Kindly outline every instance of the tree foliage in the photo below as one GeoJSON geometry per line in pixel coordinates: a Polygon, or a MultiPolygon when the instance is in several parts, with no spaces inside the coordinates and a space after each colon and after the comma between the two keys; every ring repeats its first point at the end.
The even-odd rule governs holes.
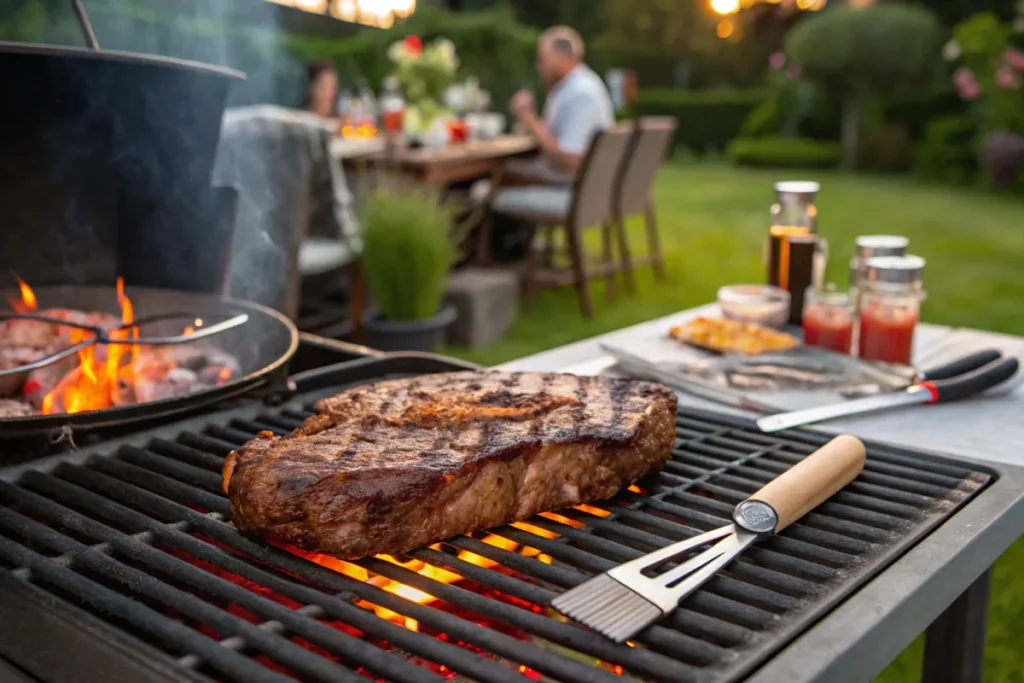
{"type": "Polygon", "coordinates": [[[804,77],[862,95],[883,95],[929,85],[937,75],[938,59],[943,30],[936,15],[925,7],[899,4],[880,4],[865,8],[838,7],[807,18],[793,28],[786,38],[785,49],[788,59],[800,65],[804,77]]]}
{"type": "Polygon", "coordinates": [[[939,46],[944,32],[935,13],[921,6],[896,4],[881,4],[863,8],[845,6],[826,10],[799,23],[787,35],[785,49],[788,59],[800,67],[803,77],[826,86],[841,97],[843,102],[842,139],[845,166],[852,167],[856,164],[862,109],[865,103],[877,102],[880,97],[926,88],[934,82],[940,72],[939,46]]]}
{"type": "Polygon", "coordinates": [[[714,32],[715,23],[704,9],[705,5],[699,0],[605,0],[605,29],[600,38],[601,47],[612,50],[646,52],[678,58],[687,58],[718,39],[714,32]]]}

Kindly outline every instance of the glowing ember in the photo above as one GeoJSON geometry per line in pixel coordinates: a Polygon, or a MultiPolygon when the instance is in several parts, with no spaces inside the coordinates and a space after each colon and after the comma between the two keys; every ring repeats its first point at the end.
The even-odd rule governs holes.
{"type": "MultiPolygon", "coordinates": [[[[24,403],[29,415],[35,412],[43,414],[76,413],[169,398],[225,384],[239,373],[238,361],[232,356],[200,342],[195,344],[160,346],[111,343],[91,345],[79,350],[76,355],[31,371],[20,386],[21,395],[13,399],[24,403]]],[[[0,322],[0,368],[25,365],[92,338],[91,332],[67,325],[29,320],[11,319],[0,322]]],[[[47,317],[109,330],[108,337],[114,340],[140,339],[140,329],[133,324],[136,318],[133,303],[126,293],[123,278],[117,278],[115,291],[120,315],[63,308],[39,309],[36,295],[28,284],[17,278],[20,300],[10,300],[11,307],[18,313],[37,312],[47,317]],[[120,324],[124,329],[111,330],[120,324]]],[[[196,317],[186,329],[186,335],[204,325],[204,321],[196,317]]]]}
{"type": "MultiPolygon", "coordinates": [[[[305,551],[271,540],[274,545],[357,581],[367,583],[417,604],[426,605],[526,642],[534,642],[533,636],[517,627],[483,616],[458,605],[441,600],[419,589],[371,572],[361,566],[329,556],[305,551]]],[[[387,555],[375,556],[443,584],[459,583],[459,588],[539,614],[555,615],[549,609],[468,579],[452,571],[431,565],[416,559],[403,559],[387,555]]],[[[473,652],[482,657],[503,661],[528,680],[543,680],[543,674],[526,665],[507,661],[477,646],[398,613],[367,601],[358,601],[358,605],[391,622],[473,652]]],[[[211,572],[292,609],[300,609],[302,605],[242,577],[174,549],[173,553],[211,572]]],[[[551,559],[534,548],[526,547],[496,534],[488,534],[482,542],[503,550],[533,556],[550,564],[551,559]]],[[[517,576],[515,572],[491,560],[467,551],[460,551],[457,558],[472,564],[517,576]]],[[[459,676],[447,666],[413,655],[407,660],[451,680],[459,676]]],[[[391,647],[387,642],[374,638],[343,622],[320,620],[325,624],[353,636],[371,640],[387,650],[391,647]]],[[[621,666],[560,648],[555,648],[619,676],[626,675],[621,666]]],[[[293,642],[331,661],[341,661],[337,655],[301,638],[292,638],[293,642]]],[[[262,655],[255,660],[267,667],[291,677],[298,676],[269,657],[262,655]]],[[[252,623],[260,623],[260,619],[232,602],[227,607],[229,612],[252,623]]],[[[524,522],[512,525],[547,538],[557,538],[558,534],[524,522]]],[[[578,528],[585,524],[556,513],[542,513],[545,518],[578,528]]],[[[602,517],[610,515],[608,511],[588,505],[579,505],[575,510],[602,517]]],[[[202,622],[193,626],[213,638],[225,637],[202,622]]],[[[192,533],[195,538],[227,550],[232,550],[217,541],[192,533]]],[[[373,680],[379,680],[371,673],[359,667],[358,672],[373,680]]],[[[442,544],[435,544],[431,548],[439,551],[442,544]]]]}
{"type": "MultiPolygon", "coordinates": [[[[280,547],[330,569],[360,581],[369,583],[417,604],[429,604],[438,599],[424,591],[380,575],[372,575],[363,567],[326,555],[304,551],[281,543],[275,543],[280,547]]],[[[451,584],[464,580],[462,576],[454,572],[414,559],[403,561],[388,554],[375,556],[379,559],[392,563],[443,584],[451,584]]],[[[495,534],[490,534],[482,539],[483,543],[508,551],[535,558],[547,564],[552,564],[552,558],[535,548],[529,547],[495,534]]],[[[383,618],[402,625],[411,630],[419,630],[419,624],[415,619],[401,615],[389,609],[363,601],[361,605],[383,618]]],[[[457,554],[458,559],[485,568],[498,568],[500,563],[467,550],[462,550],[457,554]]],[[[515,522],[510,526],[547,539],[557,539],[559,534],[525,522],[515,522]]],[[[585,527],[584,523],[553,512],[545,512],[540,516],[575,528],[585,527]]],[[[599,517],[609,516],[608,511],[584,503],[574,508],[599,517]]],[[[429,547],[434,550],[441,550],[440,543],[429,547]]]]}

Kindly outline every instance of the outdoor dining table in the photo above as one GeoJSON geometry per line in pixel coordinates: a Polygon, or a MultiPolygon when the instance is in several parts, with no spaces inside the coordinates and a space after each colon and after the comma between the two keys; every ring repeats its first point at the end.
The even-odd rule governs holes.
{"type": "MultiPolygon", "coordinates": [[[[927,632],[923,678],[926,683],[981,683],[991,565],[1024,531],[1024,419],[1024,390],[1019,377],[987,395],[963,402],[891,411],[840,419],[813,428],[830,433],[850,433],[868,439],[951,456],[996,470],[1000,477],[944,523],[747,678],[747,683],[868,683],[920,633],[927,632]]],[[[699,315],[719,315],[717,305],[707,305],[499,365],[505,370],[574,372],[580,374],[615,373],[615,361],[599,348],[602,343],[629,349],[666,334],[669,328],[699,315]]],[[[930,367],[987,347],[1024,359],[1024,338],[968,329],[922,324],[916,330],[914,362],[917,367],[930,367]]],[[[680,405],[709,408],[708,401],[680,393],[680,405]]],[[[714,406],[716,410],[735,415],[755,416],[730,407],[714,406]]]]}
{"type": "Polygon", "coordinates": [[[360,156],[352,161],[375,166],[387,164],[402,173],[422,183],[441,186],[488,177],[504,160],[533,153],[537,148],[535,140],[531,136],[515,135],[504,135],[493,139],[455,143],[439,148],[399,148],[390,153],[382,151],[360,156]]]}

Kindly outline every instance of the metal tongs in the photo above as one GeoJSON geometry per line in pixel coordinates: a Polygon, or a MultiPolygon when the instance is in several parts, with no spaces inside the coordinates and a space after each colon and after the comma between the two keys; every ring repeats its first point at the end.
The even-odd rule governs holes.
{"type": "Polygon", "coordinates": [[[626,370],[631,374],[660,382],[676,390],[743,410],[764,413],[778,413],[780,408],[745,395],[703,382],[678,371],[669,369],[620,348],[600,343],[600,348],[614,358],[626,370]]]}
{"type": "Polygon", "coordinates": [[[917,382],[904,390],[791,412],[785,412],[758,419],[757,426],[764,432],[775,432],[794,427],[828,420],[833,418],[877,411],[889,408],[911,405],[922,405],[958,401],[987,390],[1008,380],[1018,372],[1019,362],[1015,357],[1003,357],[999,350],[989,348],[920,374],[917,382]]]}
{"type": "Polygon", "coordinates": [[[194,342],[242,325],[248,321],[248,314],[239,314],[212,325],[197,325],[194,333],[169,336],[117,338],[110,336],[119,332],[129,332],[141,325],[174,319],[184,319],[199,320],[194,314],[182,313],[166,313],[140,318],[132,322],[106,328],[66,320],[49,316],[25,313],[7,312],[0,312],[0,322],[11,319],[39,321],[79,329],[91,334],[89,338],[53,353],[33,362],[0,370],[0,379],[7,380],[9,376],[22,374],[26,376],[32,371],[52,364],[72,355],[87,347],[97,344],[134,345],[168,345],[194,342]]]}

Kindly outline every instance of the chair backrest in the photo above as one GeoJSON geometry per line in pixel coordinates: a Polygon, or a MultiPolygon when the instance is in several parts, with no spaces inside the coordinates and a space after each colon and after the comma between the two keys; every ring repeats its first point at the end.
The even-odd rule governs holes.
{"type": "Polygon", "coordinates": [[[629,122],[621,122],[595,135],[574,182],[570,220],[573,225],[580,228],[592,225],[606,223],[614,218],[613,203],[616,192],[619,168],[626,154],[633,135],[633,124],[629,122]]]}
{"type": "MultiPolygon", "coordinates": [[[[300,284],[297,253],[307,234],[312,213],[314,180],[319,166],[327,167],[329,134],[297,113],[270,107],[257,106],[227,111],[225,115],[214,174],[214,182],[236,185],[240,190],[236,226],[228,272],[228,291],[234,297],[270,306],[293,318],[298,315],[300,284]]],[[[330,201],[330,190],[321,193],[330,201]]]]}
{"type": "Polygon", "coordinates": [[[657,171],[669,152],[678,123],[674,117],[643,117],[636,122],[637,131],[630,151],[624,160],[619,173],[616,211],[617,215],[626,216],[638,213],[646,210],[657,171]]]}

